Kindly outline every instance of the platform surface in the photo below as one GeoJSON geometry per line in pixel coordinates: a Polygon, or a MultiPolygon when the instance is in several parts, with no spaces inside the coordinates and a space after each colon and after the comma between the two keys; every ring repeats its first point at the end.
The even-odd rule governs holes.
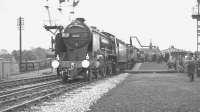
{"type": "Polygon", "coordinates": [[[180,73],[143,73],[139,74],[131,74],[120,84],[115,88],[111,90],[106,94],[92,106],[90,107],[91,111],[89,112],[200,112],[200,79],[196,78],[194,82],[190,82],[189,79],[186,74],[180,73]]]}
{"type": "Polygon", "coordinates": [[[165,63],[148,62],[143,62],[145,63],[138,63],[132,68],[134,69],[129,70],[125,70],[125,72],[130,73],[175,73],[176,71],[172,69],[168,69],[167,64],[165,63]]]}

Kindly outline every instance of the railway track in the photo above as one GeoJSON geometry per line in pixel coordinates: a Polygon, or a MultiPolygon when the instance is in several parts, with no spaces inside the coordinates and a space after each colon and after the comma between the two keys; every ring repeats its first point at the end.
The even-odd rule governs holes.
{"type": "Polygon", "coordinates": [[[49,81],[44,83],[36,84],[35,84],[31,86],[23,87],[0,92],[0,111],[2,112],[15,111],[21,107],[29,105],[36,102],[40,101],[44,99],[47,99],[54,96],[58,96],[58,95],[70,90],[83,86],[92,82],[77,82],[69,84],[63,84],[59,81],[61,80],[56,80],[52,81],[49,81]]]}
{"type": "Polygon", "coordinates": [[[46,81],[50,80],[54,80],[58,78],[57,77],[56,75],[48,75],[46,76],[37,77],[31,78],[26,78],[17,80],[5,81],[0,82],[0,91],[6,90],[14,87],[19,86],[30,84],[33,84],[46,81]]]}

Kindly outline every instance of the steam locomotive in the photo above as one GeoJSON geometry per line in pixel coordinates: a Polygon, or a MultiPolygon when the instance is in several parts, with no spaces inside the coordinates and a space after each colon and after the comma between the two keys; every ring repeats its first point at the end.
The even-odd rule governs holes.
{"type": "Polygon", "coordinates": [[[73,21],[66,27],[62,29],[59,33],[56,34],[55,41],[55,52],[56,60],[52,61],[52,66],[57,69],[57,73],[61,78],[64,82],[78,78],[82,78],[86,80],[91,80],[95,78],[103,77],[117,73],[124,69],[131,68],[137,59],[138,54],[138,49],[129,44],[127,44],[121,40],[116,38],[115,36],[107,32],[103,32],[99,31],[96,27],[90,27],[85,24],[85,18],[78,18],[73,21]]]}

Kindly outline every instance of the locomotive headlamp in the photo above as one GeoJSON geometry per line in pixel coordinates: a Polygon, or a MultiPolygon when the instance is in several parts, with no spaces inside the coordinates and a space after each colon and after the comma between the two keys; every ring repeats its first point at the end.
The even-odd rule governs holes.
{"type": "Polygon", "coordinates": [[[83,60],[81,63],[83,68],[88,68],[90,64],[91,63],[87,60],[83,60]]]}
{"type": "Polygon", "coordinates": [[[60,63],[56,60],[53,60],[51,64],[53,68],[58,68],[59,64],[60,63]]]}

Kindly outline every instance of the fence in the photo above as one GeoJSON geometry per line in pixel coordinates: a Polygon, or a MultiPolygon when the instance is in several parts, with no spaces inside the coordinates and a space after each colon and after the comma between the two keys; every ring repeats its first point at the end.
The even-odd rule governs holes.
{"type": "MultiPolygon", "coordinates": [[[[19,70],[19,65],[20,64],[9,61],[7,61],[2,58],[0,58],[0,80],[5,80],[9,78],[9,75],[15,74],[19,74],[20,73],[19,70]]],[[[40,60],[30,61],[26,61],[21,64],[21,72],[23,73],[27,72],[36,71],[36,70],[38,71],[44,69],[49,68],[51,67],[51,63],[52,59],[48,59],[44,60],[40,60]]]]}
{"type": "Polygon", "coordinates": [[[21,66],[21,72],[28,72],[33,71],[40,70],[44,69],[49,68],[51,67],[51,63],[52,59],[48,59],[46,60],[42,60],[28,61],[22,63],[21,66]]]}

